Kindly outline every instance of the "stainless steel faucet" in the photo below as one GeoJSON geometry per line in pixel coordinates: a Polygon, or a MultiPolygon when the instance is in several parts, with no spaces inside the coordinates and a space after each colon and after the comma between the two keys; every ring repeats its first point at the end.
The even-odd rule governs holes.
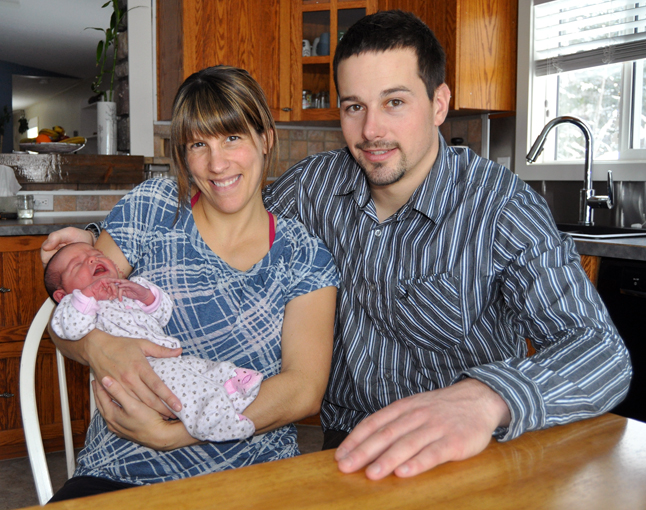
{"type": "Polygon", "coordinates": [[[580,192],[579,211],[579,224],[584,225],[593,225],[593,208],[599,208],[613,209],[614,204],[614,185],[612,175],[612,171],[608,171],[607,185],[608,189],[608,196],[595,195],[595,191],[592,187],[593,183],[592,161],[593,155],[593,141],[592,134],[588,126],[581,120],[575,117],[567,116],[560,116],[550,121],[543,129],[527,154],[526,159],[529,163],[534,163],[538,157],[544,146],[547,136],[553,127],[565,123],[570,123],[580,128],[585,138],[584,187],[580,192]]]}

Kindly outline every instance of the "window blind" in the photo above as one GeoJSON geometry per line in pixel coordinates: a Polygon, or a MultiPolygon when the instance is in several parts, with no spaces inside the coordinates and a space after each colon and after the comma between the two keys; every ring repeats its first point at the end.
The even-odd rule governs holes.
{"type": "Polygon", "coordinates": [[[541,76],[580,69],[646,58],[646,0],[535,0],[534,11],[534,53],[535,75],[541,76]]]}

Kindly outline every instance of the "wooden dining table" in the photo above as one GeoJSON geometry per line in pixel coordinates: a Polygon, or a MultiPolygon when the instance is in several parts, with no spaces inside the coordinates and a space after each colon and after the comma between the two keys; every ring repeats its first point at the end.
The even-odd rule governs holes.
{"type": "Polygon", "coordinates": [[[492,441],[482,453],[467,460],[447,463],[413,478],[401,479],[392,475],[379,481],[368,480],[363,473],[341,474],[333,458],[334,451],[323,451],[294,458],[176,481],[124,490],[102,495],[56,503],[48,506],[51,510],[72,509],[117,509],[128,510],[165,508],[174,510],[185,509],[368,509],[373,510],[396,509],[493,509],[646,510],[646,424],[610,414],[595,418],[526,434],[509,442],[492,441]]]}

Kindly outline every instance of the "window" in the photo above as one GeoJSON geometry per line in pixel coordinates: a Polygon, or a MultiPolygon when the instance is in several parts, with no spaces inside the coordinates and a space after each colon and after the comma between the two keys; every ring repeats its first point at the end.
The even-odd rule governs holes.
{"type": "MultiPolygon", "coordinates": [[[[564,124],[552,130],[537,165],[528,165],[524,160],[529,148],[547,122],[558,116],[568,115],[580,118],[589,126],[593,136],[593,157],[596,168],[613,169],[617,180],[646,180],[646,140],[646,78],[644,62],[646,58],[646,0],[524,0],[519,2],[519,84],[515,169],[524,179],[575,180],[582,178],[580,167],[583,161],[584,141],[580,130],[570,124],[564,124]]],[[[596,171],[594,180],[605,180],[605,175],[596,171]]]]}

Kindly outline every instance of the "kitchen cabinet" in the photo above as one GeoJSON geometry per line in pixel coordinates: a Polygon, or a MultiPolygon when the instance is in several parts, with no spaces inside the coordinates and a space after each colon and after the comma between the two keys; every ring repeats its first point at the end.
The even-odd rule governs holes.
{"type": "Polygon", "coordinates": [[[332,72],[332,58],[340,34],[361,17],[377,10],[377,0],[324,0],[320,2],[312,0],[226,0],[217,2],[213,0],[184,0],[178,10],[178,0],[170,0],[158,14],[158,45],[168,50],[158,54],[160,91],[158,108],[159,120],[170,120],[172,98],[181,82],[171,77],[174,69],[181,65],[184,79],[202,68],[220,64],[226,64],[246,69],[262,85],[275,121],[332,120],[339,118],[332,72]],[[327,55],[302,57],[302,40],[307,39],[312,43],[324,33],[330,37],[327,55]],[[177,23],[171,14],[172,10],[181,12],[182,50],[180,63],[168,64],[168,60],[177,60],[176,52],[172,52],[172,24],[177,23]],[[327,102],[331,108],[303,108],[303,90],[309,90],[314,95],[326,92],[327,102]]]}
{"type": "Polygon", "coordinates": [[[263,88],[276,121],[337,120],[339,115],[332,71],[332,60],[339,36],[358,19],[377,10],[400,9],[414,12],[433,29],[447,53],[447,82],[452,92],[451,109],[468,113],[472,111],[515,111],[517,10],[516,0],[449,0],[441,1],[401,0],[205,0],[171,0],[158,3],[158,120],[170,120],[172,100],[182,80],[200,69],[219,64],[226,64],[247,69],[263,88]],[[326,55],[302,56],[303,38],[313,44],[323,33],[331,36],[326,55]],[[325,91],[330,108],[303,108],[303,91],[311,92],[313,101],[325,91]]]}
{"type": "MultiPolygon", "coordinates": [[[[25,336],[33,318],[47,297],[43,282],[43,272],[39,250],[46,236],[11,236],[0,238],[0,349],[0,438],[0,459],[26,455],[19,399],[19,378],[20,360],[25,336]]],[[[63,434],[55,348],[46,332],[39,351],[36,367],[36,388],[39,419],[46,451],[63,450],[63,434]]],[[[76,446],[82,446],[89,421],[89,369],[75,362],[67,362],[66,367],[73,433],[76,446]]]]}
{"type": "Polygon", "coordinates": [[[444,48],[447,56],[446,81],[452,93],[450,109],[460,111],[478,110],[487,111],[515,111],[516,90],[517,0],[429,0],[379,0],[379,10],[400,9],[415,13],[432,29],[444,48]]]}

